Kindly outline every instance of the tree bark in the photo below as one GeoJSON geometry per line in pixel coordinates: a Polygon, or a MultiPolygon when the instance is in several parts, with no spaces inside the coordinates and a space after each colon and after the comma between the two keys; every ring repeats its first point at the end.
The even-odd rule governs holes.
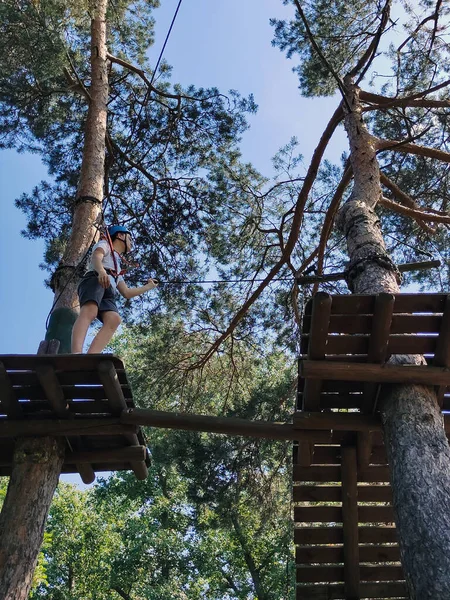
{"type": "Polygon", "coordinates": [[[90,99],[85,129],[85,136],[80,177],[74,211],[71,235],[59,267],[52,278],[52,284],[55,295],[54,305],[45,339],[57,339],[61,342],[60,353],[70,352],[72,328],[78,313],[77,287],[80,274],[75,270],[92,243],[98,238],[98,227],[100,223],[103,195],[108,93],[108,67],[106,40],[106,13],[108,0],[91,0],[90,7],[92,17],[91,24],[91,74],[90,99]]]}
{"type": "MultiPolygon", "coordinates": [[[[450,451],[443,425],[443,418],[433,389],[416,385],[384,386],[380,395],[380,408],[393,492],[393,500],[402,562],[410,595],[414,599],[447,600],[450,596],[450,451]]],[[[352,110],[346,114],[345,124],[349,140],[355,183],[351,196],[340,212],[339,225],[346,235],[350,260],[349,271],[349,286],[352,292],[376,294],[382,292],[398,293],[398,273],[386,251],[379,222],[374,210],[381,195],[381,189],[375,142],[363,122],[358,89],[347,79],[347,99],[352,110]]],[[[425,360],[419,356],[395,356],[394,362],[420,364],[425,360]]]]}
{"type": "Polygon", "coordinates": [[[13,462],[13,469],[7,493],[0,517],[0,599],[5,600],[27,600],[32,584],[33,576],[44,532],[45,525],[50,505],[58,480],[64,458],[64,440],[52,438],[20,439],[16,444],[13,462]]]}

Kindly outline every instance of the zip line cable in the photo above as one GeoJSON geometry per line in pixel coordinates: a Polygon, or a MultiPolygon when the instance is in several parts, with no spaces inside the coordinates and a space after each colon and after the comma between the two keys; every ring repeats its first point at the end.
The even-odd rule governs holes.
{"type": "MultiPolygon", "coordinates": [[[[150,86],[152,86],[154,80],[160,63],[162,59],[164,52],[170,36],[178,13],[183,0],[179,0],[178,4],[173,17],[163,45],[158,58],[150,80],[150,86]]],[[[143,109],[147,106],[151,90],[152,89],[148,88],[145,95],[144,99],[141,105],[135,122],[132,127],[130,135],[125,146],[124,153],[125,155],[127,153],[143,109]]],[[[110,196],[114,188],[118,178],[120,174],[117,174],[114,180],[111,185],[111,188],[108,195],[110,196]]]]}
{"type": "Polygon", "coordinates": [[[159,56],[154,70],[150,81],[150,85],[152,84],[164,52],[171,33],[174,24],[182,2],[182,0],[179,0],[177,7],[167,34],[162,48],[159,56]]]}

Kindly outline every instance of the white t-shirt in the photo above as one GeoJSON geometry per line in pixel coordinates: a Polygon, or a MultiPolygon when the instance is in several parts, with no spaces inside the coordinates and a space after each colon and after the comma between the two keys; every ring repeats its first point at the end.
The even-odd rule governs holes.
{"type": "MultiPolygon", "coordinates": [[[[101,240],[93,246],[91,257],[88,266],[87,271],[96,271],[92,261],[93,255],[97,248],[101,248],[105,252],[104,256],[102,260],[102,264],[105,269],[110,269],[114,271],[117,269],[118,273],[121,270],[120,255],[117,251],[114,250],[116,265],[114,264],[114,260],[111,251],[110,246],[107,240],[101,240]]],[[[122,282],[124,277],[120,276],[116,279],[111,275],[109,275],[110,282],[113,290],[116,291],[117,285],[121,280],[122,282]]]]}

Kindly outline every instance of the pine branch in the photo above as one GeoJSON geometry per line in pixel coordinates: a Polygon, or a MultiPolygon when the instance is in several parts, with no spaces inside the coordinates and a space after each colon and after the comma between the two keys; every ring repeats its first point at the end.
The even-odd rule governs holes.
{"type": "MultiPolygon", "coordinates": [[[[361,90],[360,93],[360,99],[365,102],[370,102],[376,106],[368,106],[363,109],[364,112],[374,110],[391,108],[392,107],[412,107],[435,108],[450,108],[450,100],[416,99],[412,97],[398,98],[391,98],[376,94],[371,93],[361,90]]],[[[446,85],[450,85],[450,79],[446,84],[446,85]]],[[[429,93],[427,90],[422,95],[429,93]]]]}
{"type": "MultiPolygon", "coordinates": [[[[408,141],[382,140],[380,138],[377,142],[377,151],[391,150],[416,155],[437,159],[443,162],[450,163],[450,153],[444,151],[415,144],[408,141]]],[[[423,131],[420,135],[421,137],[424,133],[423,131]]]]}
{"type": "Polygon", "coordinates": [[[383,7],[381,21],[376,33],[366,51],[355,66],[348,74],[349,77],[354,78],[362,68],[362,71],[356,83],[358,85],[363,78],[375,57],[377,49],[383,33],[389,20],[391,5],[391,0],[387,0],[385,6],[383,7]]]}
{"type": "MultiPolygon", "coordinates": [[[[384,174],[385,173],[380,172],[380,182],[391,191],[398,200],[404,205],[409,208],[413,210],[419,210],[418,206],[414,199],[407,194],[398,186],[384,174]]],[[[435,229],[426,224],[422,219],[416,219],[419,226],[426,232],[434,234],[435,233],[435,229]]]]}
{"type": "Polygon", "coordinates": [[[301,7],[299,0],[293,0],[305,28],[308,37],[315,51],[327,69],[332,75],[336,81],[339,89],[342,95],[344,101],[347,105],[348,110],[351,111],[351,108],[348,104],[346,96],[346,91],[345,86],[343,81],[335,71],[327,59],[322,52],[315,39],[309,27],[309,25],[305,15],[301,7]]]}
{"type": "MultiPolygon", "coordinates": [[[[317,271],[317,275],[320,276],[323,274],[323,267],[325,251],[328,240],[332,230],[333,225],[342,197],[352,178],[352,168],[349,163],[344,172],[340,182],[334,194],[329,207],[325,216],[324,222],[321,233],[321,236],[318,248],[317,271]]],[[[313,289],[313,293],[318,292],[318,282],[316,282],[313,289]]]]}
{"type": "Polygon", "coordinates": [[[414,219],[418,219],[426,221],[432,221],[442,223],[450,223],[450,215],[446,214],[437,215],[436,213],[430,214],[420,210],[416,210],[402,206],[384,197],[382,197],[379,201],[380,204],[394,211],[404,215],[413,217],[414,219]]]}

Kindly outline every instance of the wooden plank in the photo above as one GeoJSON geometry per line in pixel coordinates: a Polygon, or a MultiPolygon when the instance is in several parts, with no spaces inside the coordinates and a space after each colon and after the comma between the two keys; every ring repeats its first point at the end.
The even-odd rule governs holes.
{"type": "MultiPolygon", "coordinates": [[[[316,465],[320,464],[327,465],[332,465],[341,464],[341,445],[316,445],[314,449],[314,457],[312,463],[316,465]]],[[[370,448],[369,461],[364,468],[368,468],[369,464],[376,465],[386,465],[387,461],[385,449],[383,446],[377,446],[372,448],[372,443],[370,443],[370,448]]],[[[357,432],[357,439],[361,434],[363,435],[370,434],[372,437],[372,432],[364,432],[357,432]]]]}
{"type": "Polygon", "coordinates": [[[341,486],[336,485],[332,486],[326,486],[302,485],[302,486],[293,486],[293,498],[294,502],[341,502],[342,497],[341,490],[341,486]]]}
{"type": "MultiPolygon", "coordinates": [[[[294,530],[294,542],[299,545],[316,544],[343,544],[343,533],[342,526],[332,526],[330,527],[296,527],[294,530]]],[[[359,540],[360,544],[389,544],[398,542],[398,538],[396,528],[391,526],[361,526],[359,529],[359,540]]]]}
{"type": "Polygon", "coordinates": [[[411,365],[399,365],[385,364],[381,365],[373,364],[353,364],[323,361],[303,361],[301,367],[303,378],[323,379],[325,372],[330,379],[337,379],[344,380],[352,378],[359,381],[368,381],[386,383],[404,383],[430,385],[436,384],[441,385],[450,385],[450,371],[445,368],[411,365]]]}
{"type": "MultiPolygon", "coordinates": [[[[109,403],[107,400],[103,401],[85,399],[87,400],[68,400],[67,402],[71,416],[78,415],[92,415],[96,416],[101,415],[106,415],[111,416],[111,411],[109,403]]],[[[34,415],[35,413],[46,412],[50,414],[50,408],[47,401],[33,400],[31,401],[20,401],[19,404],[25,416],[26,415],[34,415]]],[[[128,400],[128,407],[131,408],[132,402],[128,400]]]]}
{"type": "MultiPolygon", "coordinates": [[[[68,400],[79,399],[106,400],[106,394],[102,386],[82,385],[77,386],[73,385],[68,386],[60,386],[65,399],[68,400]]],[[[14,395],[17,400],[45,400],[45,393],[40,385],[27,385],[14,388],[14,395]]],[[[126,385],[122,385],[122,391],[127,401],[132,397],[130,388],[126,385]]],[[[60,374],[57,374],[59,379],[60,374]]]]}
{"type": "MultiPolygon", "coordinates": [[[[293,424],[294,428],[311,430],[315,429],[322,430],[341,430],[354,431],[381,430],[381,422],[378,415],[363,415],[359,413],[336,412],[324,413],[307,412],[299,411],[293,415],[293,424]]],[[[313,366],[314,371],[317,364],[322,365],[324,362],[314,361],[313,366]]]]}
{"type": "Polygon", "coordinates": [[[69,416],[68,405],[61,387],[58,380],[54,367],[49,364],[41,364],[36,366],[36,372],[41,386],[45,393],[45,395],[54,413],[60,418],[66,418],[69,416]]]}
{"type": "MultiPolygon", "coordinates": [[[[296,564],[327,563],[344,563],[344,546],[296,546],[296,564]]],[[[388,546],[384,545],[372,546],[359,545],[359,561],[362,563],[373,563],[400,562],[400,551],[398,546],[388,546]]]]}
{"type": "Polygon", "coordinates": [[[337,523],[342,522],[343,518],[342,513],[342,508],[339,506],[303,506],[299,507],[294,507],[294,523],[337,523]]]}
{"type": "MultiPolygon", "coordinates": [[[[406,586],[406,582],[397,582],[367,583],[360,583],[360,598],[373,600],[384,598],[388,599],[395,598],[410,598],[406,586]]],[[[297,587],[296,592],[296,600],[345,600],[345,593],[343,585],[310,585],[306,584],[297,587]]]]}
{"type": "MultiPolygon", "coordinates": [[[[293,471],[293,477],[294,481],[303,482],[338,482],[342,479],[339,466],[320,466],[302,467],[294,464],[293,471]]],[[[359,482],[389,482],[389,471],[387,467],[381,466],[371,466],[359,473],[358,478],[359,482]]]]}
{"type": "MultiPolygon", "coordinates": [[[[100,379],[97,371],[74,371],[66,372],[56,370],[59,382],[62,387],[79,386],[89,386],[102,388],[100,379]]],[[[26,388],[28,387],[40,389],[38,378],[34,371],[19,371],[9,370],[8,374],[12,385],[16,387],[18,386],[26,388]]],[[[125,371],[117,370],[118,377],[124,391],[131,394],[125,371]]],[[[127,397],[131,398],[131,395],[127,397]]]]}
{"type": "Polygon", "coordinates": [[[346,597],[350,599],[355,599],[359,598],[359,559],[358,536],[358,519],[359,513],[358,509],[357,486],[357,469],[356,448],[353,446],[347,446],[342,448],[342,465],[341,469],[342,479],[342,506],[343,528],[344,558],[344,585],[346,597]]]}
{"type": "Polygon", "coordinates": [[[358,502],[371,502],[392,503],[392,489],[390,485],[358,485],[358,502]]]}
{"type": "Polygon", "coordinates": [[[359,526],[359,540],[361,544],[371,544],[398,543],[398,537],[396,528],[392,526],[382,526],[379,525],[375,526],[359,526]]]}
{"type": "MultiPolygon", "coordinates": [[[[294,502],[341,502],[341,487],[337,485],[323,485],[319,486],[309,485],[294,485],[293,490],[293,498],[294,502]]],[[[375,486],[369,485],[358,485],[358,502],[374,502],[387,503],[392,502],[392,488],[388,485],[379,485],[375,486]]]]}
{"type": "MultiPolygon", "coordinates": [[[[313,299],[309,341],[308,348],[308,358],[312,360],[319,360],[324,358],[326,350],[328,326],[331,309],[331,296],[325,292],[320,292],[315,295],[313,299]]],[[[319,399],[321,387],[320,381],[317,380],[313,382],[305,382],[303,393],[303,410],[319,410],[319,399]]]]}
{"type": "MultiPolygon", "coordinates": [[[[297,576],[297,583],[340,583],[344,582],[344,567],[334,566],[298,566],[296,570],[297,576]]],[[[361,565],[360,568],[361,581],[371,582],[376,581],[395,581],[404,580],[402,568],[394,565],[372,566],[361,565]]],[[[356,596],[348,596],[346,592],[346,598],[353,598],[356,596]]]]}
{"type": "Polygon", "coordinates": [[[359,523],[394,523],[394,514],[392,506],[368,506],[360,505],[358,511],[359,519],[359,523]]]}
{"type": "MultiPolygon", "coordinates": [[[[441,327],[442,315],[393,314],[390,329],[390,334],[425,333],[439,333],[441,327]]],[[[329,333],[366,334],[370,333],[372,329],[373,315],[330,315],[329,333]]],[[[308,318],[309,317],[305,317],[304,324],[308,318]]]]}
{"type": "Polygon", "coordinates": [[[89,419],[62,421],[50,420],[49,419],[28,421],[19,420],[15,421],[9,419],[4,421],[0,420],[0,438],[12,438],[26,436],[65,436],[82,435],[87,434],[91,436],[98,435],[102,436],[134,433],[138,432],[136,426],[129,426],[122,424],[118,418],[100,418],[98,419],[89,419]]]}
{"type": "MultiPolygon", "coordinates": [[[[395,294],[394,313],[442,313],[444,309],[446,294],[395,294]]],[[[332,295],[332,314],[373,314],[374,305],[375,299],[375,295],[364,295],[351,294],[347,295],[332,295]]]]}
{"type": "Polygon", "coordinates": [[[103,354],[81,354],[77,355],[71,354],[43,354],[39,355],[33,354],[6,355],[2,354],[0,360],[8,370],[18,370],[33,371],[37,365],[44,364],[52,364],[57,371],[73,371],[96,370],[100,362],[107,361],[111,361],[114,365],[116,369],[124,370],[123,362],[118,358],[113,355],[103,354]]]}
{"type": "Polygon", "coordinates": [[[128,446],[124,448],[100,450],[93,450],[67,453],[65,459],[65,463],[70,464],[86,463],[91,464],[97,462],[107,464],[119,461],[127,463],[132,463],[138,461],[145,461],[147,456],[147,449],[143,446],[128,446]]]}
{"type": "MultiPolygon", "coordinates": [[[[434,354],[438,337],[435,333],[427,335],[392,335],[389,337],[388,350],[388,354],[434,354]]],[[[368,355],[370,335],[344,335],[329,335],[327,339],[327,346],[326,355],[368,355]]]]}
{"type": "Polygon", "coordinates": [[[23,414],[22,410],[17,401],[14,392],[14,390],[7,371],[3,363],[0,362],[0,399],[1,401],[0,410],[3,414],[7,414],[11,418],[21,418],[23,414]]]}
{"type": "Polygon", "coordinates": [[[296,570],[296,579],[297,583],[344,583],[344,567],[340,566],[298,566],[296,570]]]}
{"type": "Polygon", "coordinates": [[[123,394],[121,386],[119,382],[116,370],[113,361],[101,361],[98,366],[98,373],[110,405],[113,416],[120,416],[123,410],[127,409],[125,398],[123,394]]]}

